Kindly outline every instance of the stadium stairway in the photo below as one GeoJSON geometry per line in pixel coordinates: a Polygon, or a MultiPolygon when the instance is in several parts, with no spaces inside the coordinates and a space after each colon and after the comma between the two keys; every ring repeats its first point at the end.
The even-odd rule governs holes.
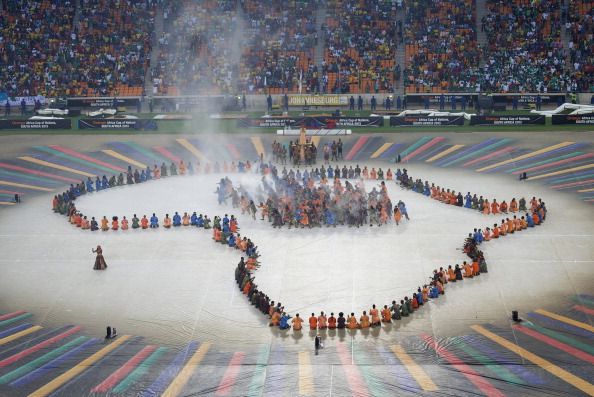
{"type": "MultiPolygon", "coordinates": [[[[479,48],[484,48],[487,44],[488,39],[486,33],[481,28],[482,22],[481,24],[482,18],[489,14],[489,11],[486,4],[486,0],[476,0],[475,24],[477,33],[477,44],[479,48]]],[[[480,64],[481,68],[486,62],[486,59],[484,59],[483,52],[479,50],[480,58],[480,64]]]]}
{"type": "Polygon", "coordinates": [[[318,43],[315,48],[314,58],[314,62],[317,67],[321,76],[322,64],[324,60],[324,53],[326,45],[326,36],[322,26],[326,24],[327,8],[326,1],[321,1],[316,9],[316,29],[318,37],[318,43]]]}
{"type": "MultiPolygon", "coordinates": [[[[503,327],[490,324],[476,324],[464,335],[440,338],[422,332],[399,341],[365,337],[350,341],[350,331],[321,331],[326,338],[326,348],[318,355],[300,345],[287,344],[279,338],[265,345],[244,347],[240,350],[208,340],[192,341],[182,346],[157,346],[129,334],[106,340],[79,326],[68,325],[54,328],[34,324],[32,314],[21,311],[0,314],[0,394],[4,396],[44,396],[93,395],[176,396],[196,393],[221,396],[238,395],[323,395],[334,394],[364,396],[405,395],[430,395],[436,392],[461,396],[482,395],[498,396],[513,395],[536,396],[544,393],[554,395],[594,395],[593,374],[594,355],[592,317],[594,313],[594,296],[578,295],[567,300],[563,314],[540,309],[530,313],[524,321],[503,327]]],[[[396,332],[403,323],[382,326],[396,332]]]]}

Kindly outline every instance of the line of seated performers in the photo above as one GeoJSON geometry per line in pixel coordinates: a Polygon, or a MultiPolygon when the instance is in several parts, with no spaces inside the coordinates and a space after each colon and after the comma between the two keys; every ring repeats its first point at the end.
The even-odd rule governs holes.
{"type": "MultiPolygon", "coordinates": [[[[475,277],[488,272],[487,266],[483,252],[478,248],[483,242],[527,229],[541,224],[546,218],[546,204],[539,199],[531,216],[502,222],[502,227],[494,226],[501,232],[496,236],[482,233],[480,229],[476,229],[464,240],[463,251],[468,257],[461,265],[456,264],[453,268],[450,264],[446,270],[442,267],[434,270],[429,283],[417,288],[417,291],[412,293],[412,297],[405,296],[400,302],[393,300],[391,304],[379,308],[374,304],[369,311],[365,311],[358,317],[353,313],[346,316],[340,311],[336,317],[332,311],[329,316],[322,312],[317,316],[313,312],[308,320],[310,330],[323,329],[365,329],[371,327],[378,327],[384,324],[407,317],[432,299],[437,299],[441,295],[445,294],[445,284],[452,282],[456,282],[475,277]]],[[[280,302],[275,304],[266,294],[258,289],[252,272],[260,265],[251,258],[246,263],[242,257],[235,271],[235,278],[240,288],[254,306],[270,318],[269,326],[277,326],[281,329],[288,329],[292,326],[295,331],[301,331],[305,320],[297,313],[294,317],[290,316],[280,302]]]]}

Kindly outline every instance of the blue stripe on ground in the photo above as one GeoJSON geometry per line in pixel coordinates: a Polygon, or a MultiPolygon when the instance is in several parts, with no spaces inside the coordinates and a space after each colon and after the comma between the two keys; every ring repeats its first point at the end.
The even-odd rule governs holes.
{"type": "Polygon", "coordinates": [[[566,332],[574,335],[578,335],[587,339],[594,340],[594,333],[588,331],[584,329],[562,322],[546,316],[536,313],[528,313],[528,317],[535,319],[538,323],[542,325],[546,325],[551,328],[558,330],[562,330],[566,332]]]}
{"type": "Polygon", "coordinates": [[[30,323],[25,323],[19,325],[0,332],[0,339],[13,334],[15,333],[31,327],[33,325],[30,323]]]}
{"type": "Polygon", "coordinates": [[[397,151],[401,149],[404,145],[404,143],[395,143],[383,153],[378,157],[381,159],[387,159],[391,161],[391,162],[395,162],[397,155],[397,151]]]}
{"type": "Polygon", "coordinates": [[[44,182],[27,178],[25,176],[21,177],[20,175],[11,175],[4,172],[0,170],[0,179],[12,182],[19,183],[48,188],[54,188],[60,185],[66,185],[65,181],[60,182],[56,180],[54,184],[50,181],[44,182]]]}
{"type": "Polygon", "coordinates": [[[386,348],[382,346],[378,346],[377,349],[379,353],[382,358],[388,365],[388,370],[393,377],[393,381],[397,381],[399,385],[404,390],[411,392],[417,393],[423,390],[420,387],[410,374],[400,362],[394,357],[393,353],[389,352],[386,348]]]}
{"type": "MultiPolygon", "coordinates": [[[[0,353],[0,359],[5,358],[21,351],[31,345],[37,344],[58,334],[64,332],[72,327],[72,325],[68,325],[60,328],[51,330],[35,337],[31,339],[28,339],[1,352],[0,353]]],[[[36,331],[38,332],[42,330],[36,331]]],[[[32,335],[36,335],[35,333],[32,335]]]]}
{"type": "MultiPolygon", "coordinates": [[[[55,156],[43,154],[37,154],[33,155],[30,155],[30,157],[49,162],[67,167],[72,168],[76,170],[81,171],[95,175],[103,175],[97,170],[93,168],[85,167],[78,163],[69,161],[65,159],[55,156]]],[[[71,172],[65,171],[70,178],[86,178],[86,176],[81,175],[77,175],[73,176],[71,172]]],[[[48,167],[39,165],[45,172],[51,172],[58,171],[51,167],[51,171],[48,171],[48,167]]],[[[33,164],[34,163],[26,162],[29,164],[33,164]]],[[[115,171],[112,172],[115,173],[115,171]]]]}
{"type": "Polygon", "coordinates": [[[578,299],[583,299],[591,301],[594,301],[594,295],[581,294],[577,294],[576,297],[578,299]]]}
{"type": "Polygon", "coordinates": [[[163,370],[159,376],[140,396],[143,397],[153,397],[161,395],[171,382],[173,379],[179,372],[189,356],[194,353],[198,346],[198,342],[195,341],[188,344],[184,349],[179,352],[168,366],[163,370]]]}
{"type": "Polygon", "coordinates": [[[99,340],[94,338],[89,340],[58,357],[33,371],[10,383],[11,386],[16,387],[21,387],[48,373],[49,371],[57,369],[60,370],[64,362],[87,349],[97,343],[99,340]]]}
{"type": "Polygon", "coordinates": [[[273,392],[280,390],[283,390],[285,382],[285,373],[284,369],[287,358],[282,344],[277,344],[272,351],[270,355],[264,386],[264,394],[269,390],[273,392]]]}
{"type": "Polygon", "coordinates": [[[525,364],[520,361],[516,363],[511,363],[509,357],[505,357],[502,353],[491,347],[492,346],[484,337],[477,335],[465,335],[460,338],[470,346],[490,357],[493,361],[495,363],[504,367],[519,377],[527,383],[525,384],[534,385],[542,385],[547,383],[546,381],[536,374],[526,368],[525,364]]]}
{"type": "Polygon", "coordinates": [[[491,138],[456,152],[453,154],[449,155],[444,158],[438,160],[436,164],[442,167],[446,164],[461,157],[474,152],[480,149],[498,141],[498,138],[491,138]]]}
{"type": "Polygon", "coordinates": [[[121,142],[111,142],[107,145],[117,152],[123,154],[127,157],[129,157],[139,162],[143,163],[147,165],[155,165],[155,160],[147,156],[135,149],[121,142]]]}
{"type": "Polygon", "coordinates": [[[553,179],[549,179],[545,182],[548,184],[560,184],[566,182],[576,182],[579,180],[572,178],[588,179],[594,175],[594,171],[590,170],[584,170],[586,171],[574,172],[561,176],[557,176],[553,179]]]}
{"type": "MultiPolygon", "coordinates": [[[[352,160],[352,161],[356,160],[360,158],[364,160],[369,160],[371,155],[385,143],[384,137],[376,137],[378,136],[369,138],[367,141],[355,155],[352,160]]],[[[344,155],[344,150],[343,153],[344,155]]]]}
{"type": "MultiPolygon", "coordinates": [[[[540,175],[547,174],[553,172],[561,171],[575,167],[579,166],[593,163],[592,159],[585,159],[571,163],[563,164],[559,166],[555,166],[551,168],[538,170],[537,173],[532,173],[528,172],[528,177],[534,177],[540,175]]],[[[553,176],[544,178],[545,182],[549,178],[559,176],[555,175],[553,176]]]]}
{"type": "Polygon", "coordinates": [[[153,161],[163,162],[172,161],[167,158],[159,153],[154,151],[152,148],[147,148],[133,142],[124,142],[124,144],[130,147],[138,152],[143,154],[145,157],[149,157],[153,159],[153,161]]]}
{"type": "MultiPolygon", "coordinates": [[[[557,153],[562,153],[568,151],[573,151],[581,147],[587,146],[583,143],[574,143],[576,144],[569,145],[565,147],[560,148],[544,153],[521,160],[508,163],[488,170],[488,172],[492,172],[504,169],[513,168],[523,166],[532,162],[537,159],[543,159],[549,157],[556,157],[557,153]]],[[[528,150],[526,154],[533,152],[541,149],[536,149],[529,151],[528,150]]]]}
{"type": "Polygon", "coordinates": [[[451,147],[453,146],[449,144],[439,144],[435,146],[437,147],[432,148],[418,156],[417,159],[423,161],[433,156],[442,151],[446,150],[451,147]]]}
{"type": "Polygon", "coordinates": [[[95,159],[121,168],[126,169],[130,164],[124,161],[108,155],[102,152],[90,152],[88,153],[84,153],[87,155],[94,158],[95,159]]]}

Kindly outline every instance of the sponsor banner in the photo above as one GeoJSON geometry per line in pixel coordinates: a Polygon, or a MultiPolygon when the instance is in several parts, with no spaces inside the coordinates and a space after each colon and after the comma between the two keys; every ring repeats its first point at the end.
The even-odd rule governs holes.
{"type": "Polygon", "coordinates": [[[139,103],[139,98],[124,98],[102,97],[100,98],[83,98],[73,99],[71,98],[67,99],[67,107],[70,108],[74,107],[77,108],[101,108],[105,109],[109,108],[126,107],[136,107],[139,103]]]}
{"type": "Polygon", "coordinates": [[[587,125],[594,125],[594,113],[589,114],[567,115],[552,115],[552,124],[557,125],[564,124],[587,125]]]}
{"type": "Polygon", "coordinates": [[[125,129],[148,130],[155,130],[159,129],[155,120],[129,119],[80,119],[78,123],[78,129],[125,129]]]}
{"type": "Polygon", "coordinates": [[[545,125],[545,115],[489,115],[487,116],[471,116],[470,125],[490,126],[491,125],[545,125]]]}
{"type": "Polygon", "coordinates": [[[288,95],[289,106],[344,106],[348,105],[348,97],[341,95],[288,95]]]}
{"type": "Polygon", "coordinates": [[[390,126],[448,126],[455,125],[460,126],[464,125],[464,116],[428,116],[410,115],[408,116],[394,116],[390,117],[390,126]]]}
{"type": "Polygon", "coordinates": [[[379,127],[383,126],[383,117],[299,117],[295,118],[244,118],[236,120],[238,128],[274,128],[295,127],[318,128],[325,128],[329,129],[353,127],[379,127]]]}
{"type": "MultiPolygon", "coordinates": [[[[493,94],[493,100],[495,104],[506,104],[513,103],[515,97],[519,104],[536,104],[537,102],[538,94],[523,94],[515,95],[497,94],[493,94]]],[[[561,104],[565,102],[565,94],[540,94],[541,104],[561,104]]]]}
{"type": "Polygon", "coordinates": [[[9,120],[0,120],[0,130],[13,129],[70,129],[72,128],[70,119],[27,120],[21,119],[11,119],[9,120]]]}
{"type": "MultiPolygon", "coordinates": [[[[406,94],[405,99],[406,97],[407,106],[424,106],[427,99],[430,108],[438,108],[441,100],[441,94],[427,94],[423,95],[411,94],[406,94]]],[[[469,94],[444,94],[444,102],[449,110],[452,106],[452,102],[456,104],[457,109],[461,108],[463,102],[466,101],[466,106],[470,107],[477,95],[469,94]]],[[[393,106],[394,108],[397,96],[393,96],[393,106]]]]}

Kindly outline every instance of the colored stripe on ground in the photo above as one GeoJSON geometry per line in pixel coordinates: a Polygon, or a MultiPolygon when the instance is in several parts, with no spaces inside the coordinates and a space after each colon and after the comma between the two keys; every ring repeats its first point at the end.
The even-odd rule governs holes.
{"type": "Polygon", "coordinates": [[[72,347],[77,345],[81,343],[88,338],[84,336],[79,336],[79,337],[71,341],[66,344],[59,347],[32,361],[31,361],[0,377],[0,384],[6,384],[14,380],[27,374],[61,354],[72,347]]]}
{"type": "Polygon", "coordinates": [[[100,393],[105,393],[109,391],[119,382],[133,370],[150,354],[157,348],[153,345],[148,345],[150,346],[146,346],[125,363],[102,382],[91,390],[91,392],[100,393]]]}
{"type": "Polygon", "coordinates": [[[146,148],[134,142],[124,142],[122,144],[127,146],[140,153],[146,157],[151,159],[157,162],[163,162],[166,158],[154,153],[153,151],[146,148]]]}
{"type": "Polygon", "coordinates": [[[480,148],[476,148],[468,153],[464,154],[459,157],[456,155],[457,158],[453,159],[447,161],[440,166],[446,167],[468,159],[481,154],[500,147],[511,142],[511,139],[502,139],[492,143],[480,148]]]}
{"type": "Polygon", "coordinates": [[[0,205],[5,205],[7,206],[14,205],[17,203],[10,201],[0,201],[0,205]]]}
{"type": "Polygon", "coordinates": [[[594,316],[594,310],[580,305],[574,305],[573,308],[574,309],[581,312],[585,313],[589,315],[594,316]]]}
{"type": "Polygon", "coordinates": [[[53,189],[25,184],[17,183],[9,181],[4,180],[0,180],[0,185],[15,187],[39,191],[51,192],[53,189]]]}
{"type": "Polygon", "coordinates": [[[248,397],[255,397],[263,395],[263,388],[265,383],[266,377],[266,370],[268,366],[268,360],[270,353],[270,345],[265,345],[261,348],[260,352],[248,391],[248,397]]]}
{"type": "Polygon", "coordinates": [[[539,175],[535,176],[529,176],[530,181],[531,180],[536,180],[552,176],[561,175],[569,173],[586,169],[590,169],[594,168],[594,164],[587,164],[580,166],[562,170],[539,175]]]}
{"type": "Polygon", "coordinates": [[[42,176],[71,183],[79,183],[80,181],[76,179],[65,177],[31,169],[2,162],[0,162],[0,168],[3,168],[21,172],[30,174],[35,175],[42,176]]]}
{"type": "Polygon", "coordinates": [[[513,328],[531,337],[556,348],[584,361],[594,364],[594,356],[587,353],[565,343],[561,342],[550,337],[528,328],[521,325],[517,325],[513,328]]]}
{"type": "Polygon", "coordinates": [[[72,173],[89,177],[94,177],[97,175],[82,171],[65,166],[51,162],[39,159],[29,156],[23,156],[18,159],[39,165],[64,171],[72,173]]]}
{"type": "Polygon", "coordinates": [[[25,329],[29,328],[34,324],[29,323],[25,323],[19,325],[0,332],[0,338],[2,338],[10,335],[25,329]]]}
{"type": "Polygon", "coordinates": [[[48,154],[52,156],[62,158],[74,163],[75,163],[91,168],[100,170],[106,172],[110,173],[114,173],[114,169],[88,161],[62,152],[49,147],[41,146],[34,146],[33,148],[37,150],[48,154]]]}
{"type": "Polygon", "coordinates": [[[370,159],[374,159],[379,157],[381,155],[393,145],[395,144],[392,142],[386,142],[370,156],[370,159]]]}
{"type": "Polygon", "coordinates": [[[36,176],[32,175],[29,175],[17,172],[4,170],[0,170],[0,177],[6,178],[7,180],[11,180],[14,182],[31,182],[35,183],[35,182],[43,184],[47,187],[55,186],[55,184],[61,184],[60,182],[43,177],[36,176]]]}
{"type": "Polygon", "coordinates": [[[392,354],[386,348],[382,346],[378,346],[377,349],[380,355],[387,364],[387,369],[393,375],[392,381],[398,382],[401,389],[411,392],[417,393],[421,390],[419,385],[417,383],[392,354]]]}
{"type": "Polygon", "coordinates": [[[425,144],[432,139],[428,136],[423,136],[416,141],[401,152],[399,153],[401,157],[401,162],[407,156],[418,148],[425,144]]]}
{"type": "Polygon", "coordinates": [[[523,361],[519,361],[516,363],[511,361],[509,357],[505,356],[500,352],[490,347],[489,345],[481,335],[472,334],[474,335],[465,335],[460,337],[467,343],[490,358],[494,362],[499,363],[524,381],[524,383],[531,385],[542,385],[546,383],[540,376],[528,369],[528,367],[524,365],[523,361]]]}
{"type": "Polygon", "coordinates": [[[166,158],[178,164],[181,162],[181,158],[175,155],[167,149],[165,147],[159,146],[155,146],[154,149],[156,151],[166,158]]]}
{"type": "Polygon", "coordinates": [[[574,320],[570,318],[553,313],[542,309],[535,310],[536,314],[537,313],[554,319],[588,331],[594,334],[594,327],[579,321],[574,320]]]}
{"type": "Polygon", "coordinates": [[[69,370],[54,379],[29,395],[29,397],[43,397],[52,393],[58,389],[63,385],[88,369],[98,361],[127,341],[132,337],[129,335],[123,335],[79,363],[69,370]]]}
{"type": "Polygon", "coordinates": [[[241,369],[241,365],[245,356],[245,352],[235,352],[232,357],[229,363],[221,381],[218,386],[215,394],[219,396],[228,396],[236,382],[241,369]]]}
{"type": "Polygon", "coordinates": [[[231,143],[226,143],[225,145],[227,149],[231,155],[234,160],[238,160],[241,159],[241,154],[235,145],[231,143]]]}
{"type": "Polygon", "coordinates": [[[561,156],[559,156],[535,163],[530,164],[523,167],[519,167],[508,170],[513,174],[519,174],[523,172],[528,172],[535,171],[546,168],[558,165],[561,165],[575,161],[594,157],[594,153],[590,153],[584,154],[578,151],[579,152],[574,152],[561,156]]]}
{"type": "Polygon", "coordinates": [[[417,382],[423,390],[428,391],[436,391],[437,387],[435,384],[427,374],[406,352],[401,345],[392,345],[391,348],[394,354],[395,354],[399,361],[403,363],[410,374],[417,382]]]}
{"type": "Polygon", "coordinates": [[[359,348],[359,344],[353,344],[353,354],[354,362],[357,366],[361,372],[369,390],[372,396],[382,397],[388,394],[383,385],[386,384],[382,378],[378,378],[372,371],[373,366],[369,359],[367,354],[359,348]]]}
{"type": "Polygon", "coordinates": [[[87,162],[87,164],[92,163],[96,164],[110,170],[108,172],[118,171],[116,172],[126,172],[125,169],[109,163],[99,160],[87,155],[68,148],[63,147],[58,145],[50,145],[49,147],[54,150],[58,151],[76,158],[78,158],[87,162]]]}
{"type": "Polygon", "coordinates": [[[549,184],[555,184],[559,183],[575,181],[584,179],[585,178],[589,178],[594,177],[594,171],[590,170],[586,170],[588,171],[579,172],[572,174],[572,175],[559,178],[553,178],[546,182],[549,184]]]}
{"type": "Polygon", "coordinates": [[[212,345],[212,342],[204,342],[189,360],[162,395],[162,397],[174,397],[178,396],[182,393],[183,389],[198,366],[212,345]]]}
{"type": "Polygon", "coordinates": [[[306,351],[302,351],[298,353],[298,366],[299,376],[298,383],[299,395],[304,395],[308,396],[313,395],[314,391],[313,378],[313,374],[311,364],[310,353],[306,351]]]}
{"type": "Polygon", "coordinates": [[[445,138],[441,137],[435,137],[428,142],[423,145],[410,153],[400,160],[403,162],[409,161],[418,155],[437,144],[445,140],[445,138]]]}
{"type": "Polygon", "coordinates": [[[504,380],[509,383],[518,384],[525,384],[522,380],[514,374],[488,357],[484,355],[480,352],[476,350],[465,342],[464,342],[462,338],[458,338],[455,342],[455,346],[470,356],[475,360],[490,370],[500,378],[504,380]]]}
{"type": "MultiPolygon", "coordinates": [[[[523,167],[530,164],[536,160],[546,160],[555,156],[557,156],[563,153],[568,153],[582,148],[587,145],[583,143],[575,143],[570,145],[549,151],[549,152],[539,154],[535,156],[525,159],[493,168],[489,171],[490,173],[505,170],[506,173],[512,168],[523,167]]],[[[523,155],[531,153],[531,150],[521,149],[516,156],[516,158],[523,155]]]]}
{"type": "Polygon", "coordinates": [[[131,385],[135,383],[139,379],[147,373],[150,368],[165,352],[168,349],[164,347],[160,347],[155,351],[143,362],[135,369],[111,391],[115,394],[125,393],[131,385]]]}
{"type": "Polygon", "coordinates": [[[37,325],[32,327],[31,327],[18,332],[0,339],[0,346],[4,345],[20,338],[24,336],[26,336],[39,330],[43,328],[43,327],[37,325]]]}
{"type": "Polygon", "coordinates": [[[478,150],[494,143],[499,140],[496,138],[492,138],[485,140],[468,147],[463,150],[452,155],[438,162],[440,166],[450,161],[456,160],[459,158],[468,154],[474,153],[478,150]]]}
{"type": "Polygon", "coordinates": [[[201,162],[208,162],[208,160],[201,151],[186,139],[176,139],[177,142],[191,153],[201,162]]]}
{"type": "Polygon", "coordinates": [[[594,340],[594,336],[588,331],[582,329],[551,318],[540,314],[534,313],[528,313],[528,317],[535,319],[540,323],[548,327],[555,329],[560,329],[566,332],[574,335],[578,335],[587,339],[594,340]]]}
{"type": "Polygon", "coordinates": [[[465,167],[486,161],[509,153],[513,151],[515,148],[511,146],[509,146],[488,154],[480,157],[473,160],[468,161],[462,165],[465,167]]]}
{"type": "Polygon", "coordinates": [[[15,362],[46,347],[63,339],[79,331],[81,328],[80,326],[76,326],[68,330],[52,337],[29,348],[22,351],[3,360],[0,360],[0,369],[15,362]]]}
{"type": "Polygon", "coordinates": [[[498,397],[503,397],[504,395],[482,376],[444,347],[439,345],[437,341],[432,337],[423,333],[422,337],[435,351],[440,356],[444,358],[455,368],[460,372],[484,394],[484,395],[498,397]]]}
{"type": "Polygon", "coordinates": [[[192,354],[197,347],[198,343],[194,341],[188,344],[185,348],[178,353],[166,368],[162,371],[158,377],[141,395],[142,397],[157,396],[161,395],[171,381],[176,375],[185,361],[188,355],[192,354]]]}
{"type": "MultiPolygon", "coordinates": [[[[32,316],[32,314],[30,313],[22,312],[22,314],[15,315],[11,315],[15,313],[10,313],[10,316],[0,322],[0,328],[4,327],[15,322],[23,320],[32,316]]],[[[17,313],[19,312],[14,312],[17,313]]]]}
{"type": "Polygon", "coordinates": [[[568,188],[577,187],[589,184],[594,182],[594,179],[590,179],[586,180],[583,180],[583,181],[567,183],[555,185],[551,185],[550,187],[556,189],[564,189],[568,188]]]}
{"type": "Polygon", "coordinates": [[[0,189],[0,193],[4,194],[8,194],[12,195],[17,194],[21,195],[25,195],[25,193],[24,192],[14,191],[10,190],[0,189]]]}
{"type": "Polygon", "coordinates": [[[143,163],[139,162],[133,159],[123,155],[122,154],[111,149],[106,149],[102,150],[102,152],[110,156],[135,166],[139,168],[146,169],[147,167],[148,166],[143,163]]]}
{"type": "Polygon", "coordinates": [[[457,144],[447,149],[440,153],[439,153],[432,157],[426,160],[426,162],[433,162],[442,158],[465,146],[466,145],[461,144],[457,144]]]}
{"type": "Polygon", "coordinates": [[[367,142],[369,140],[369,136],[360,136],[356,142],[350,150],[345,157],[345,160],[350,161],[351,161],[367,142]]]}
{"type": "Polygon", "coordinates": [[[588,189],[583,189],[577,191],[580,193],[585,193],[594,191],[594,188],[590,188],[588,189]]]}
{"type": "Polygon", "coordinates": [[[577,295],[572,297],[571,299],[581,304],[585,304],[589,306],[594,307],[594,296],[587,295],[583,294],[579,294],[577,295]]]}
{"type": "Polygon", "coordinates": [[[356,365],[354,365],[344,343],[338,343],[336,346],[336,350],[340,360],[347,379],[348,384],[351,390],[353,396],[361,397],[365,396],[369,396],[369,394],[362,379],[359,371],[356,365]]]}
{"type": "Polygon", "coordinates": [[[263,155],[265,158],[266,154],[265,151],[261,138],[257,136],[253,137],[250,137],[250,139],[255,149],[258,154],[258,156],[263,155]]]}
{"type": "Polygon", "coordinates": [[[533,353],[489,331],[483,327],[478,325],[473,325],[471,328],[496,343],[502,346],[537,365],[558,378],[591,396],[594,396],[594,385],[593,385],[581,378],[574,375],[533,353]]]}
{"type": "Polygon", "coordinates": [[[446,149],[450,147],[451,147],[451,145],[445,144],[440,144],[426,151],[417,157],[417,161],[424,161],[429,158],[446,149]]]}
{"type": "Polygon", "coordinates": [[[563,142],[558,144],[551,146],[538,150],[516,157],[483,167],[476,170],[478,172],[484,171],[504,165],[526,159],[561,148],[574,144],[574,142],[563,142]]]}
{"type": "Polygon", "coordinates": [[[396,158],[396,154],[399,149],[404,146],[402,143],[394,143],[389,149],[384,152],[381,156],[382,159],[389,159],[389,161],[394,162],[396,158]]]}
{"type": "Polygon", "coordinates": [[[0,321],[3,321],[17,316],[27,313],[24,311],[21,310],[17,311],[9,313],[2,315],[0,315],[0,321]]]}
{"type": "Polygon", "coordinates": [[[61,367],[66,360],[68,360],[89,347],[97,343],[98,339],[90,339],[82,344],[52,360],[40,367],[34,370],[14,381],[9,384],[12,386],[21,387],[29,383],[51,371],[61,367]]]}

